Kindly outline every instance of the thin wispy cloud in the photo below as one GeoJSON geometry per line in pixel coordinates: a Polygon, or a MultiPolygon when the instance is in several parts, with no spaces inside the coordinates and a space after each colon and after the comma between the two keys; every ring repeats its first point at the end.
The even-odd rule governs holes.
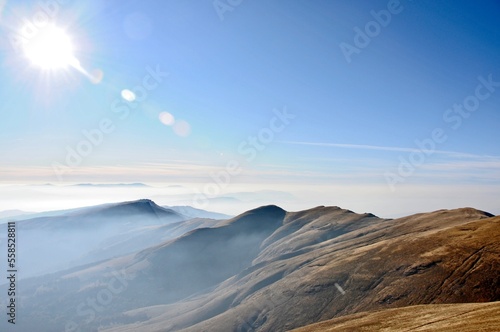
{"type": "Polygon", "coordinates": [[[500,171],[500,160],[471,160],[473,161],[447,162],[430,163],[426,165],[422,165],[423,170],[424,169],[440,171],[446,171],[471,170],[482,171],[487,170],[500,171]]]}
{"type": "MultiPolygon", "coordinates": [[[[401,147],[369,145],[359,144],[332,143],[318,142],[310,142],[288,141],[280,141],[280,143],[296,145],[327,147],[350,149],[371,150],[394,152],[423,152],[419,149],[401,147]]],[[[441,150],[435,150],[431,153],[435,154],[446,155],[455,157],[474,158],[500,158],[497,156],[479,155],[467,153],[453,151],[441,150]]]]}

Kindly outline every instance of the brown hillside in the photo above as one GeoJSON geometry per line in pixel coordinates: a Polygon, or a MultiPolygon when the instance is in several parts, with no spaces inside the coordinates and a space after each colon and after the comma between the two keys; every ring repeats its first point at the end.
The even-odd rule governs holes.
{"type": "Polygon", "coordinates": [[[254,260],[253,265],[225,281],[208,293],[169,305],[138,309],[128,312],[130,316],[147,315],[149,320],[110,329],[116,331],[282,331],[341,316],[371,310],[379,310],[420,304],[482,302],[500,300],[500,227],[500,218],[472,209],[444,210],[392,220],[382,220],[370,214],[358,214],[337,208],[319,208],[297,213],[288,213],[279,228],[262,243],[260,253],[254,260]]]}
{"type": "Polygon", "coordinates": [[[444,305],[422,305],[391,309],[375,312],[366,312],[345,316],[293,330],[293,332],[350,332],[354,331],[361,332],[383,331],[388,332],[410,331],[471,332],[500,332],[500,302],[487,303],[448,304],[444,305]]]}

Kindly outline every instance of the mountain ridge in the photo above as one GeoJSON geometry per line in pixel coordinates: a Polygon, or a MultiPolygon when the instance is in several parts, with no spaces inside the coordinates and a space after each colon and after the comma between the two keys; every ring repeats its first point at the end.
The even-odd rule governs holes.
{"type": "MultiPolygon", "coordinates": [[[[201,226],[169,240],[137,252],[59,273],[44,281],[33,279],[24,286],[28,293],[42,287],[49,290],[44,296],[59,299],[56,306],[42,296],[30,296],[26,310],[33,317],[47,317],[62,306],[68,308],[60,317],[69,317],[85,328],[99,327],[104,331],[115,332],[138,331],[284,331],[351,314],[423,304],[493,301],[500,299],[499,270],[500,218],[486,212],[469,208],[433,211],[395,219],[383,219],[369,213],[357,213],[337,207],[320,206],[303,211],[289,212],[271,205],[254,209],[227,220],[188,221],[191,226],[201,226]],[[82,301],[101,292],[116,270],[127,279],[127,286],[119,293],[113,295],[113,305],[104,307],[97,320],[87,323],[72,310],[82,301]]],[[[61,323],[56,320],[49,323],[54,329],[61,323]]]]}
{"type": "MultiPolygon", "coordinates": [[[[305,324],[308,319],[301,308],[307,307],[308,301],[323,302],[322,298],[329,299],[326,303],[341,300],[347,307],[342,311],[329,313],[323,309],[315,312],[308,320],[323,320],[330,315],[349,313],[350,311],[370,309],[370,300],[364,300],[366,304],[353,306],[345,302],[351,287],[362,289],[356,296],[363,298],[363,292],[372,291],[380,287],[382,280],[379,273],[373,272],[367,274],[375,276],[367,279],[360,275],[356,277],[358,286],[349,286],[351,276],[343,271],[350,271],[354,274],[359,274],[360,270],[375,271],[384,264],[370,265],[363,268],[366,263],[350,268],[338,266],[339,271],[325,278],[323,271],[331,259],[340,260],[339,264],[350,264],[348,260],[337,257],[339,253],[330,251],[336,246],[322,249],[321,243],[316,249],[324,253],[311,261],[310,259],[300,260],[300,255],[308,255],[309,243],[274,260],[256,261],[254,267],[239,276],[227,280],[212,292],[213,295],[200,296],[187,302],[182,301],[178,306],[186,306],[184,315],[167,316],[150,319],[152,324],[130,326],[132,330],[143,331],[170,331],[231,330],[247,326],[245,330],[266,331],[280,331],[293,328],[292,321],[299,325],[305,324]],[[304,281],[302,276],[298,279],[289,279],[292,275],[303,269],[309,263],[320,259],[314,266],[321,272],[311,280],[311,275],[304,281]],[[296,311],[285,315],[272,312],[272,307],[283,306],[285,297],[296,304],[288,304],[288,308],[296,311]],[[279,295],[287,289],[294,289],[292,298],[279,295]],[[264,312],[260,303],[271,305],[264,312]],[[290,266],[284,262],[295,259],[296,263],[290,266]],[[345,295],[338,290],[336,284],[344,288],[345,295]],[[299,297],[296,292],[301,289],[305,292],[299,297]],[[236,293],[226,291],[229,289],[240,289],[236,293]],[[207,316],[207,312],[213,312],[211,316],[207,316]],[[243,317],[238,322],[235,317],[243,317]],[[198,317],[206,318],[203,322],[198,317]],[[192,325],[196,320],[200,323],[192,325]],[[155,320],[162,323],[154,324],[155,320]]],[[[420,238],[425,238],[429,234],[447,233],[449,229],[458,228],[471,223],[491,218],[489,214],[476,210],[457,210],[438,210],[427,214],[418,214],[397,220],[377,220],[381,223],[392,223],[396,237],[392,246],[396,248],[407,242],[407,238],[420,231],[420,238]],[[435,230],[426,229],[430,223],[436,221],[437,216],[444,222],[437,225],[435,230]],[[453,219],[466,211],[466,221],[458,221],[453,219]],[[417,230],[404,229],[410,222],[417,230]]],[[[399,265],[393,269],[405,277],[418,277],[440,265],[432,261],[424,261],[419,264],[399,265]]],[[[342,243],[368,236],[376,240],[379,235],[370,233],[368,229],[378,226],[368,224],[347,237],[341,235],[336,239],[326,239],[322,242],[337,241],[336,247],[343,247],[342,243]]],[[[351,249],[347,247],[348,252],[360,257],[368,250],[383,250],[385,241],[380,243],[376,241],[370,246],[356,245],[351,249]]],[[[389,305],[405,299],[394,295],[385,295],[374,301],[377,306],[389,305]]],[[[335,209],[331,211],[351,216],[348,210],[335,209]]],[[[373,217],[368,214],[359,215],[359,220],[373,217]]],[[[108,331],[130,331],[124,327],[108,331]]],[[[495,299],[498,295],[490,294],[490,299],[495,299]]],[[[390,284],[384,287],[401,287],[390,284]]],[[[471,294],[467,297],[472,300],[475,296],[471,294]]],[[[406,252],[400,259],[410,255],[406,252]]],[[[307,212],[295,216],[307,215],[307,212]]],[[[339,248],[340,252],[347,250],[339,248]]],[[[483,291],[488,287],[482,286],[483,291]]]]}

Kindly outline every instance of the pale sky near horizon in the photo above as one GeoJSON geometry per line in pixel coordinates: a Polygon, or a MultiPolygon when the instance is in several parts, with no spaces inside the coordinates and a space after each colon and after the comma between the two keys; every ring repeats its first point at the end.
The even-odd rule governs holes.
{"type": "MultiPolygon", "coordinates": [[[[296,200],[267,197],[257,202],[281,204],[291,210],[319,205],[337,205],[362,212],[373,212],[387,216],[444,208],[470,206],[500,214],[500,68],[500,3],[496,1],[320,1],[209,0],[135,1],[45,1],[1,0],[0,5],[0,187],[1,209],[22,208],[27,210],[42,199],[52,208],[74,207],[91,201],[74,196],[62,201],[59,196],[30,195],[31,200],[21,202],[23,194],[10,196],[12,185],[92,183],[120,183],[141,182],[155,186],[180,185],[203,197],[267,190],[292,194],[296,200]],[[49,26],[48,21],[65,31],[73,46],[72,54],[79,64],[50,70],[36,65],[23,51],[49,26]]],[[[96,202],[136,197],[106,194],[96,202]]]]}

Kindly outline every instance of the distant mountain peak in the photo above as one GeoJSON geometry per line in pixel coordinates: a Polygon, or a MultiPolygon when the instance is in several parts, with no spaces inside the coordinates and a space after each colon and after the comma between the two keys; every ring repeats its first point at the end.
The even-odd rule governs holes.
{"type": "Polygon", "coordinates": [[[252,218],[258,217],[261,216],[271,217],[282,216],[284,217],[287,212],[285,210],[278,206],[274,205],[265,205],[267,206],[262,206],[248,211],[233,218],[234,219],[242,219],[246,217],[247,216],[252,216],[252,218]]]}
{"type": "Polygon", "coordinates": [[[156,211],[168,212],[173,214],[182,215],[171,209],[165,208],[160,206],[150,199],[139,199],[137,200],[124,202],[116,204],[116,206],[125,206],[136,207],[142,209],[151,209],[155,212],[156,211]]]}
{"type": "Polygon", "coordinates": [[[265,206],[262,206],[248,211],[233,218],[223,221],[218,225],[233,225],[238,227],[242,227],[249,230],[254,229],[266,228],[274,229],[281,225],[285,217],[287,212],[281,208],[275,205],[269,205],[265,206]]]}
{"type": "Polygon", "coordinates": [[[155,202],[150,199],[139,199],[137,200],[124,202],[121,204],[147,204],[153,206],[157,206],[159,207],[155,202]]]}
{"type": "Polygon", "coordinates": [[[247,212],[265,213],[274,212],[286,212],[285,210],[280,207],[276,205],[265,205],[267,206],[262,206],[251,210],[247,212]]]}
{"type": "Polygon", "coordinates": [[[129,217],[135,215],[135,216],[143,214],[149,215],[152,214],[158,217],[175,217],[178,221],[186,219],[184,215],[170,209],[163,208],[150,199],[139,199],[137,200],[107,204],[88,208],[88,209],[79,210],[68,215],[74,216],[83,215],[94,215],[106,217],[107,216],[118,216],[129,217]]]}

